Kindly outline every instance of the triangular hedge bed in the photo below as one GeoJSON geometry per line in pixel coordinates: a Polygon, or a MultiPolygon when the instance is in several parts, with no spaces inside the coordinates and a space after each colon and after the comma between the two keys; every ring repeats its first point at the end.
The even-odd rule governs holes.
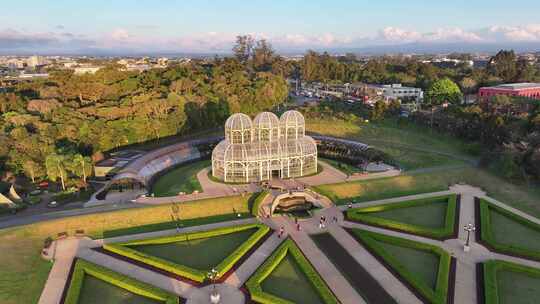
{"type": "Polygon", "coordinates": [[[432,245],[372,232],[358,229],[349,229],[350,234],[363,245],[386,267],[392,272],[402,281],[411,288],[413,292],[429,303],[438,304],[444,304],[448,302],[450,273],[451,269],[451,257],[447,252],[440,248],[432,245]],[[409,265],[403,263],[399,257],[390,253],[385,250],[381,243],[391,244],[389,245],[420,251],[418,252],[428,253],[438,257],[438,266],[436,270],[436,276],[435,289],[431,286],[420,276],[416,272],[412,271],[409,265]]]}
{"type": "MultiPolygon", "coordinates": [[[[398,231],[441,240],[445,239],[454,238],[457,234],[457,223],[459,211],[459,196],[455,194],[450,195],[440,196],[422,199],[391,203],[368,207],[351,209],[345,212],[345,217],[347,220],[398,231]],[[437,227],[422,225],[418,223],[414,223],[409,219],[399,220],[396,218],[385,218],[382,214],[398,210],[404,210],[408,208],[415,208],[418,212],[418,208],[429,208],[434,206],[439,207],[433,204],[447,205],[444,214],[444,218],[441,219],[441,226],[437,227]]],[[[421,216],[411,210],[411,214],[413,217],[417,215],[421,216]]]]}
{"type": "MultiPolygon", "coordinates": [[[[540,269],[535,268],[500,260],[492,260],[482,263],[483,270],[484,290],[484,299],[486,304],[498,304],[503,302],[515,302],[516,299],[510,299],[501,294],[500,284],[501,280],[498,276],[502,270],[503,271],[512,272],[522,274],[524,278],[534,279],[540,281],[540,269]],[[506,301],[500,301],[504,296],[506,301]]],[[[516,285],[518,286],[518,291],[514,290],[514,293],[516,293],[528,300],[533,300],[530,298],[526,298],[531,294],[521,293],[524,290],[519,290],[519,287],[524,288],[530,288],[531,284],[525,285],[527,284],[514,284],[514,289],[516,285]]],[[[535,285],[537,288],[537,294],[540,294],[540,285],[535,285]]]]}
{"type": "Polygon", "coordinates": [[[84,281],[86,276],[92,276],[107,283],[128,291],[136,295],[147,298],[166,304],[176,304],[180,303],[180,299],[178,296],[158,288],[126,276],[103,267],[81,259],[78,259],[73,262],[75,263],[67,291],[66,297],[63,303],[66,304],[75,304],[79,303],[84,281]]]}
{"type": "MultiPolygon", "coordinates": [[[[540,225],[496,205],[489,203],[483,199],[477,199],[477,206],[479,210],[480,218],[480,242],[494,251],[510,255],[537,260],[540,260],[540,250],[525,247],[532,242],[539,243],[531,238],[526,240],[526,242],[522,244],[513,244],[497,241],[496,236],[493,231],[495,225],[490,212],[494,212],[516,223],[514,224],[522,227],[524,229],[528,229],[537,233],[540,239],[540,225]]],[[[515,242],[521,236],[517,233],[508,230],[503,232],[510,237],[510,242],[515,242]]],[[[506,227],[499,227],[504,229],[506,227]]]]}
{"type": "Polygon", "coordinates": [[[171,236],[132,241],[120,243],[104,244],[103,249],[113,253],[136,261],[141,262],[156,268],[188,279],[200,283],[205,282],[208,272],[212,269],[197,269],[183,265],[130,248],[130,246],[156,245],[187,241],[191,241],[221,236],[251,229],[257,230],[252,235],[223,260],[213,268],[218,271],[217,280],[225,274],[246,254],[263,238],[268,234],[270,230],[267,226],[260,224],[249,224],[246,225],[227,227],[205,231],[182,234],[171,236]]]}
{"type": "Polygon", "coordinates": [[[265,292],[261,286],[262,282],[274,271],[286,256],[292,257],[305,275],[314,288],[317,292],[322,302],[326,304],[338,304],[339,302],[335,296],[323,280],[293,241],[291,239],[287,239],[277,248],[267,260],[263,263],[246,283],[246,287],[250,293],[252,299],[258,303],[267,304],[295,304],[290,301],[269,293],[265,292]]]}

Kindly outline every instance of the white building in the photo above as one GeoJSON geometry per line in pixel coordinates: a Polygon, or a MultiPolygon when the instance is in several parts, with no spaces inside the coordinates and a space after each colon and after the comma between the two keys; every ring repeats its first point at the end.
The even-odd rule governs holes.
{"type": "Polygon", "coordinates": [[[34,68],[38,66],[42,66],[47,64],[48,63],[46,58],[42,56],[31,56],[26,60],[27,66],[34,68]]]}
{"type": "Polygon", "coordinates": [[[81,67],[77,67],[73,68],[74,72],[74,74],[78,75],[87,74],[94,74],[103,67],[99,66],[79,66],[81,67]]]}
{"type": "Polygon", "coordinates": [[[382,90],[382,94],[386,100],[392,100],[399,99],[403,101],[411,100],[417,102],[422,102],[424,94],[421,88],[407,87],[403,86],[400,84],[393,84],[391,85],[381,85],[380,87],[382,90]]]}

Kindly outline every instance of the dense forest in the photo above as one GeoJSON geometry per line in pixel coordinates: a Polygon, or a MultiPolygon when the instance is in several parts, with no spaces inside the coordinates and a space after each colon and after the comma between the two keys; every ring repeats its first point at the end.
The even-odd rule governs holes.
{"type": "MultiPolygon", "coordinates": [[[[12,175],[23,174],[34,181],[44,179],[61,182],[62,186],[70,185],[83,186],[92,171],[92,164],[101,157],[102,153],[122,146],[221,126],[230,113],[243,112],[251,114],[272,108],[287,101],[289,88],[286,79],[293,78],[308,82],[342,83],[359,81],[369,83],[401,83],[420,87],[426,90],[427,107],[447,101],[460,104],[462,95],[474,94],[479,86],[518,81],[540,81],[540,72],[537,67],[521,60],[511,51],[502,51],[493,57],[486,68],[475,68],[465,65],[443,68],[413,58],[397,56],[358,60],[354,55],[336,56],[308,51],[300,61],[286,60],[276,54],[269,43],[264,40],[257,41],[249,36],[239,36],[233,50],[234,56],[204,61],[200,60],[142,72],[128,72],[109,62],[106,67],[93,74],[75,75],[70,70],[51,70],[49,79],[20,83],[0,95],[0,171],[12,175]]],[[[463,134],[456,135],[497,147],[513,147],[538,133],[538,107],[530,108],[526,117],[516,117],[504,106],[513,102],[501,100],[496,108],[487,108],[456,105],[452,110],[438,111],[439,115],[446,115],[446,121],[459,122],[463,134]],[[475,129],[479,136],[472,136],[466,131],[475,129]]],[[[387,115],[397,115],[396,106],[378,104],[372,111],[373,119],[382,119],[387,115]]],[[[535,168],[533,175],[540,176],[535,168]]]]}

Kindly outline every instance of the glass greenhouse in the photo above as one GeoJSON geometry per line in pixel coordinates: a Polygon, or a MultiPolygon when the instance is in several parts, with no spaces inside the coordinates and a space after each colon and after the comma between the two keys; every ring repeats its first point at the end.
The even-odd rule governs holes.
{"type": "Polygon", "coordinates": [[[315,141],[310,137],[305,135],[305,123],[303,115],[297,111],[286,111],[279,119],[275,114],[268,112],[259,113],[253,121],[247,115],[240,113],[230,115],[225,124],[225,139],[214,148],[212,155],[212,173],[214,177],[226,182],[238,182],[245,183],[269,180],[273,177],[286,178],[299,177],[312,174],[317,172],[317,149],[315,141]]]}

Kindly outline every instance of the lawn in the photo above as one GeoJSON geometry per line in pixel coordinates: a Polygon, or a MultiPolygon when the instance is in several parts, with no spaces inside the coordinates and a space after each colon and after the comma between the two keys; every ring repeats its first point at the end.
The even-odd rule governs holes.
{"type": "Polygon", "coordinates": [[[496,251],[509,254],[513,254],[538,260],[540,260],[540,225],[519,216],[505,209],[499,207],[484,200],[480,200],[479,204],[481,224],[480,234],[482,242],[496,251]]]}
{"type": "Polygon", "coordinates": [[[87,261],[82,259],[77,259],[75,263],[65,298],[62,303],[69,304],[82,304],[99,303],[110,304],[123,303],[146,304],[177,304],[180,302],[178,296],[146,283],[137,280],[99,265],[87,261]]]}
{"type": "Polygon", "coordinates": [[[170,261],[200,270],[208,270],[216,266],[222,261],[251,236],[257,229],[254,228],[233,233],[213,237],[162,244],[140,245],[128,246],[129,248],[170,261]]]}
{"type": "Polygon", "coordinates": [[[484,273],[484,289],[486,304],[532,304],[537,303],[540,296],[540,269],[533,268],[518,264],[497,260],[491,260],[483,263],[484,273]]]}
{"type": "Polygon", "coordinates": [[[348,251],[344,248],[328,233],[311,235],[311,237],[319,248],[325,254],[352,286],[364,299],[369,304],[381,303],[390,304],[397,303],[381,285],[367,272],[365,268],[360,265],[348,251]]]}
{"type": "Polygon", "coordinates": [[[150,267],[156,268],[200,283],[205,282],[207,273],[213,268],[217,271],[217,278],[223,277],[236,263],[262,240],[271,229],[263,224],[249,224],[223,227],[214,229],[154,238],[149,238],[117,243],[107,243],[103,245],[103,249],[113,254],[146,264],[150,267]]]}
{"type": "Polygon", "coordinates": [[[196,176],[198,172],[210,165],[210,160],[206,160],[178,166],[166,172],[162,175],[157,177],[157,180],[154,181],[151,187],[151,192],[157,197],[177,196],[179,192],[190,193],[197,191],[202,192],[202,188],[196,176]]]}
{"type": "Polygon", "coordinates": [[[436,304],[440,304],[447,303],[448,299],[450,268],[451,259],[449,254],[440,248],[427,244],[358,229],[351,229],[350,233],[355,238],[388,268],[397,273],[401,280],[405,281],[419,294],[428,302],[436,304]]]}
{"type": "Polygon", "coordinates": [[[359,123],[350,122],[334,118],[328,118],[324,119],[308,119],[306,128],[309,131],[331,136],[353,139],[369,144],[387,153],[394,158],[406,169],[412,169],[443,165],[454,164],[460,160],[474,159],[465,153],[467,144],[460,140],[448,135],[437,133],[432,133],[429,129],[417,126],[411,123],[397,124],[397,120],[389,119],[381,122],[359,123]]]}
{"type": "Polygon", "coordinates": [[[108,304],[124,303],[137,304],[158,304],[163,302],[158,301],[138,295],[94,277],[90,275],[86,275],[84,278],[79,299],[77,303],[80,304],[93,304],[97,303],[108,304]]]}
{"type": "Polygon", "coordinates": [[[351,209],[346,211],[346,219],[366,224],[405,232],[438,239],[445,239],[453,236],[455,232],[455,228],[457,213],[457,195],[446,195],[421,199],[404,201],[379,205],[368,207],[351,209]]]}
{"type": "Polygon", "coordinates": [[[293,241],[287,238],[256,271],[245,284],[254,302],[263,304],[290,303],[306,303],[329,304],[335,304],[339,303],[335,296],[323,280],[293,241]]]}
{"type": "Polygon", "coordinates": [[[261,284],[263,291],[269,293],[296,303],[301,303],[324,304],[324,303],[305,275],[296,261],[290,255],[286,255],[272,272],[261,284]]]}
{"type": "Polygon", "coordinates": [[[438,201],[433,203],[424,205],[420,205],[402,208],[397,208],[385,211],[372,213],[369,215],[389,220],[403,222],[409,224],[434,228],[439,228],[444,226],[447,208],[447,202],[443,201],[438,201]]]}
{"type": "MultiPolygon", "coordinates": [[[[91,237],[102,238],[105,231],[130,228],[136,230],[136,226],[147,225],[158,225],[162,222],[171,222],[171,205],[160,205],[147,207],[128,209],[117,211],[80,216],[42,222],[25,226],[0,230],[0,258],[3,264],[0,270],[0,304],[37,303],[52,264],[41,259],[39,254],[45,238],[55,236],[60,232],[67,232],[72,235],[77,229],[84,229],[91,237]]],[[[186,220],[218,215],[231,214],[233,207],[237,211],[243,213],[249,213],[247,201],[249,197],[236,196],[232,197],[203,200],[180,204],[180,218],[186,220]]]]}

